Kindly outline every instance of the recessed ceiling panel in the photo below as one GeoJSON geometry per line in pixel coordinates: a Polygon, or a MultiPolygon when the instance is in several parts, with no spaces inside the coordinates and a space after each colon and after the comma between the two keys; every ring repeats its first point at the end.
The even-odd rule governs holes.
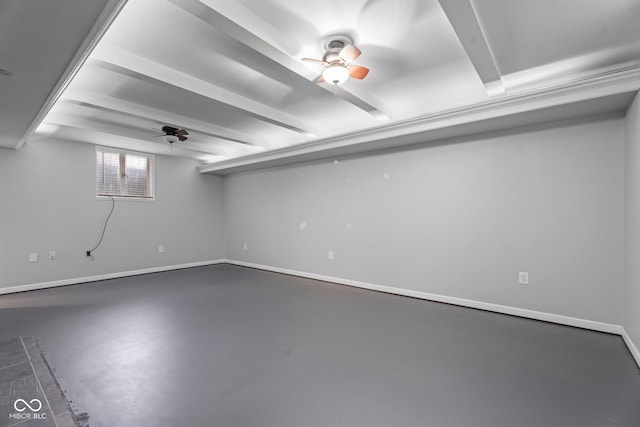
{"type": "Polygon", "coordinates": [[[501,74],[509,74],[562,61],[566,67],[570,67],[572,63],[581,68],[610,65],[630,60],[637,60],[640,56],[640,0],[617,0],[613,1],[591,0],[508,0],[473,0],[473,4],[482,26],[501,74]]]}
{"type": "Polygon", "coordinates": [[[0,127],[2,131],[0,135],[0,147],[15,147],[22,140],[51,93],[58,84],[65,71],[104,10],[115,7],[115,1],[103,0],[88,1],[76,0],[40,0],[18,1],[0,1],[0,127]]]}

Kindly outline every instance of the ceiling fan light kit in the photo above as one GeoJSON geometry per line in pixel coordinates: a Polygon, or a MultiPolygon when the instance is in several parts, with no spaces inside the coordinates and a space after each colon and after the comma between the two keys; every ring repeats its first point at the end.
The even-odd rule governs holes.
{"type": "Polygon", "coordinates": [[[176,142],[178,141],[178,137],[175,135],[164,135],[163,137],[164,141],[171,144],[176,142]]]}
{"type": "Polygon", "coordinates": [[[325,81],[331,84],[338,85],[343,83],[348,80],[349,76],[349,70],[341,64],[337,63],[338,64],[331,64],[323,71],[322,76],[325,81]]]}

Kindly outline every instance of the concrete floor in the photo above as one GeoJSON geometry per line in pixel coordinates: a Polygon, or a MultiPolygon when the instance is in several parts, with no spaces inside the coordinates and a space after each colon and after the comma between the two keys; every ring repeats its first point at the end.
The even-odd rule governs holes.
{"type": "Polygon", "coordinates": [[[10,295],[0,296],[0,339],[33,334],[47,352],[47,359],[76,408],[89,413],[91,427],[139,426],[310,427],[344,426],[363,427],[439,427],[640,426],[640,372],[620,337],[595,332],[233,266],[218,265],[10,295]]]}

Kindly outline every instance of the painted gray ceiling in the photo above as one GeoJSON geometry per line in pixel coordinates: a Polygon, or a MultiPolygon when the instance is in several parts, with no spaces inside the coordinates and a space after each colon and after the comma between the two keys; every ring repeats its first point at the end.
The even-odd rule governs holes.
{"type": "Polygon", "coordinates": [[[108,0],[87,2],[82,0],[32,1],[0,0],[0,67],[14,75],[0,77],[0,146],[15,148],[32,138],[65,139],[202,160],[202,172],[221,173],[391,146],[448,137],[563,118],[624,109],[640,85],[640,0],[606,2],[599,0],[414,0],[300,1],[276,0],[108,0]],[[366,80],[350,80],[338,87],[314,83],[323,67],[299,61],[303,57],[322,58],[322,42],[336,33],[350,37],[363,52],[356,62],[372,69],[366,80]],[[189,141],[171,146],[158,136],[164,123],[190,130],[189,141]]]}
{"type": "Polygon", "coordinates": [[[116,9],[117,2],[113,0],[80,1],[76,0],[31,0],[27,1],[13,0],[1,0],[0,8],[0,147],[15,147],[24,142],[24,138],[32,133],[42,119],[58,90],[61,89],[67,77],[71,75],[74,67],[100,29],[108,21],[110,13],[116,9]]]}

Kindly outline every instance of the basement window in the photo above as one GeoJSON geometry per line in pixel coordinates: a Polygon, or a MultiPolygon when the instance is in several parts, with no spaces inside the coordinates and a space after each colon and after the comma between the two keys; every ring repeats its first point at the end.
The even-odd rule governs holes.
{"type": "Polygon", "coordinates": [[[154,200],[154,156],[150,154],[140,153],[101,147],[96,147],[96,194],[97,198],[108,197],[116,197],[120,198],[154,200]]]}

